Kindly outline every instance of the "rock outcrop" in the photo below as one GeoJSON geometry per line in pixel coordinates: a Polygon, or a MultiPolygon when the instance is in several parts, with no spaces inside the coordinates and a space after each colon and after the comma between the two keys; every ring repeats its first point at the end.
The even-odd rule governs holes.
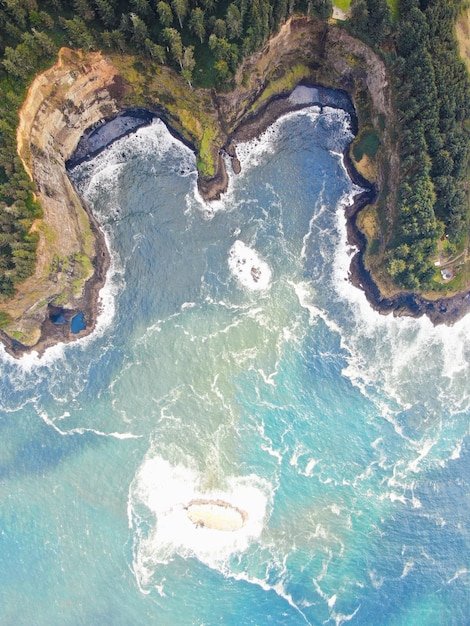
{"type": "Polygon", "coordinates": [[[86,314],[88,333],[92,330],[96,315],[89,298],[96,300],[97,293],[104,280],[108,263],[108,255],[102,234],[69,180],[65,167],[66,160],[70,158],[85,130],[103,118],[108,118],[119,111],[115,96],[120,80],[116,69],[99,53],[83,54],[62,48],[57,64],[34,80],[19,115],[17,135],[18,153],[37,189],[36,193],[43,209],[43,217],[35,221],[33,228],[39,235],[35,273],[18,287],[17,294],[3,307],[12,319],[12,336],[18,340],[6,344],[12,352],[22,352],[21,344],[42,349],[54,341],[71,339],[68,326],[55,327],[49,320],[48,307],[52,302],[69,310],[81,310],[86,314]]]}

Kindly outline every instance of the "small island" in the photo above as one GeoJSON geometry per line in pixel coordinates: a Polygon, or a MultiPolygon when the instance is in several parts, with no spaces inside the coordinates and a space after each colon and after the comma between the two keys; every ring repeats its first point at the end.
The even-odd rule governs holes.
{"type": "MultiPolygon", "coordinates": [[[[351,280],[365,291],[372,305],[382,312],[429,316],[434,323],[453,323],[470,309],[470,289],[464,272],[458,288],[452,287],[453,273],[444,273],[436,291],[419,285],[420,276],[431,275],[424,247],[421,256],[424,270],[416,268],[415,288],[406,286],[412,262],[399,256],[404,249],[411,259],[410,244],[394,244],[394,234],[403,228],[403,181],[403,155],[397,130],[401,125],[389,67],[373,46],[386,45],[391,31],[379,42],[361,40],[359,25],[354,33],[343,25],[344,14],[336,12],[337,19],[329,19],[330,11],[323,19],[313,16],[290,16],[260,50],[245,57],[230,78],[228,90],[193,86],[187,71],[179,73],[160,62],[155,48],[143,63],[134,55],[120,52],[61,49],[56,63],[33,79],[20,110],[16,137],[17,153],[33,187],[34,201],[42,210],[32,222],[28,236],[38,242],[33,274],[15,285],[15,294],[0,302],[1,339],[13,357],[34,349],[40,353],[58,341],[69,341],[93,332],[99,312],[99,292],[105,282],[110,259],[106,243],[91,211],[78,196],[67,175],[67,167],[96,154],[114,140],[159,116],[173,133],[196,152],[199,191],[207,202],[217,198],[227,189],[228,176],[222,154],[230,156],[235,175],[240,167],[236,154],[236,143],[256,137],[281,115],[317,103],[349,108],[356,138],[344,156],[351,179],[367,189],[347,211],[349,240],[360,249],[351,264],[351,280]],[[299,86],[318,86],[316,98],[292,97],[295,88],[299,86]],[[93,143],[97,131],[108,127],[103,140],[93,143]],[[73,330],[69,321],[79,316],[82,323],[73,330]],[[130,124],[122,120],[127,116],[139,121],[130,124]]],[[[452,250],[444,237],[439,247],[439,264],[448,269],[452,254],[467,266],[467,239],[452,250]]],[[[426,227],[430,243],[444,236],[432,217],[423,225],[412,216],[407,224],[415,223],[416,235],[407,235],[409,241],[428,242],[418,229],[426,227]]],[[[417,176],[412,160],[406,176],[417,176]]]]}
{"type": "Polygon", "coordinates": [[[189,519],[196,527],[228,532],[234,532],[242,529],[247,520],[247,513],[225,501],[221,500],[197,499],[190,502],[184,507],[189,519]]]}

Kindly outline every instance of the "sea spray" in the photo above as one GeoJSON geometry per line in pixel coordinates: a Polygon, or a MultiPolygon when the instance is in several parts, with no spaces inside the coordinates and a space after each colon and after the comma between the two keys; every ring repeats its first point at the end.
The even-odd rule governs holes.
{"type": "Polygon", "coordinates": [[[208,491],[203,490],[204,477],[190,468],[181,465],[173,466],[163,458],[149,456],[140,469],[130,490],[129,503],[129,523],[138,538],[138,544],[134,546],[134,569],[141,585],[149,585],[152,572],[151,564],[166,563],[177,554],[186,557],[196,557],[203,562],[216,569],[233,554],[245,551],[250,543],[260,538],[266,518],[268,501],[272,498],[268,484],[255,476],[243,477],[225,477],[225,487],[208,491]],[[187,514],[188,505],[197,500],[223,501],[244,512],[247,520],[239,530],[219,530],[195,524],[187,514]],[[149,511],[146,515],[142,512],[142,504],[149,511]],[[145,533],[141,529],[145,515],[145,533]]]}

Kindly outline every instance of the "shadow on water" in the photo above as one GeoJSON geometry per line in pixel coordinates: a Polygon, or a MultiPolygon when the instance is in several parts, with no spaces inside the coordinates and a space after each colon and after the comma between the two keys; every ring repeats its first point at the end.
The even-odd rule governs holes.
{"type": "MultiPolygon", "coordinates": [[[[20,439],[18,446],[8,456],[7,460],[0,463],[0,481],[19,477],[43,475],[54,470],[64,461],[72,456],[79,456],[83,450],[92,447],[102,446],[104,442],[94,434],[86,432],[79,434],[62,435],[35,416],[34,421],[34,429],[29,426],[29,434],[20,439]]],[[[16,423],[12,426],[11,421],[16,419],[14,413],[0,422],[0,431],[18,427],[16,423]]]]}

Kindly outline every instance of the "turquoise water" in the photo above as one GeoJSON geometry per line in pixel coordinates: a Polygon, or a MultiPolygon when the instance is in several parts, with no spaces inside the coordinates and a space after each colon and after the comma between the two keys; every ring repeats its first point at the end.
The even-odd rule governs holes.
{"type": "Polygon", "coordinates": [[[73,179],[103,225],[113,258],[97,331],[85,339],[16,361],[1,353],[0,440],[0,625],[7,625],[279,625],[466,625],[470,611],[470,509],[469,386],[470,317],[449,328],[434,328],[427,320],[397,319],[375,313],[347,279],[351,252],[345,241],[344,209],[356,192],[343,167],[341,153],[351,138],[348,115],[340,110],[311,108],[282,118],[258,140],[238,147],[242,168],[222,200],[207,206],[197,195],[194,154],[172,137],[160,120],[113,145],[93,160],[74,169],[73,179]],[[240,531],[223,531],[193,526],[183,506],[197,498],[220,499],[247,512],[247,521],[240,531]]]}

